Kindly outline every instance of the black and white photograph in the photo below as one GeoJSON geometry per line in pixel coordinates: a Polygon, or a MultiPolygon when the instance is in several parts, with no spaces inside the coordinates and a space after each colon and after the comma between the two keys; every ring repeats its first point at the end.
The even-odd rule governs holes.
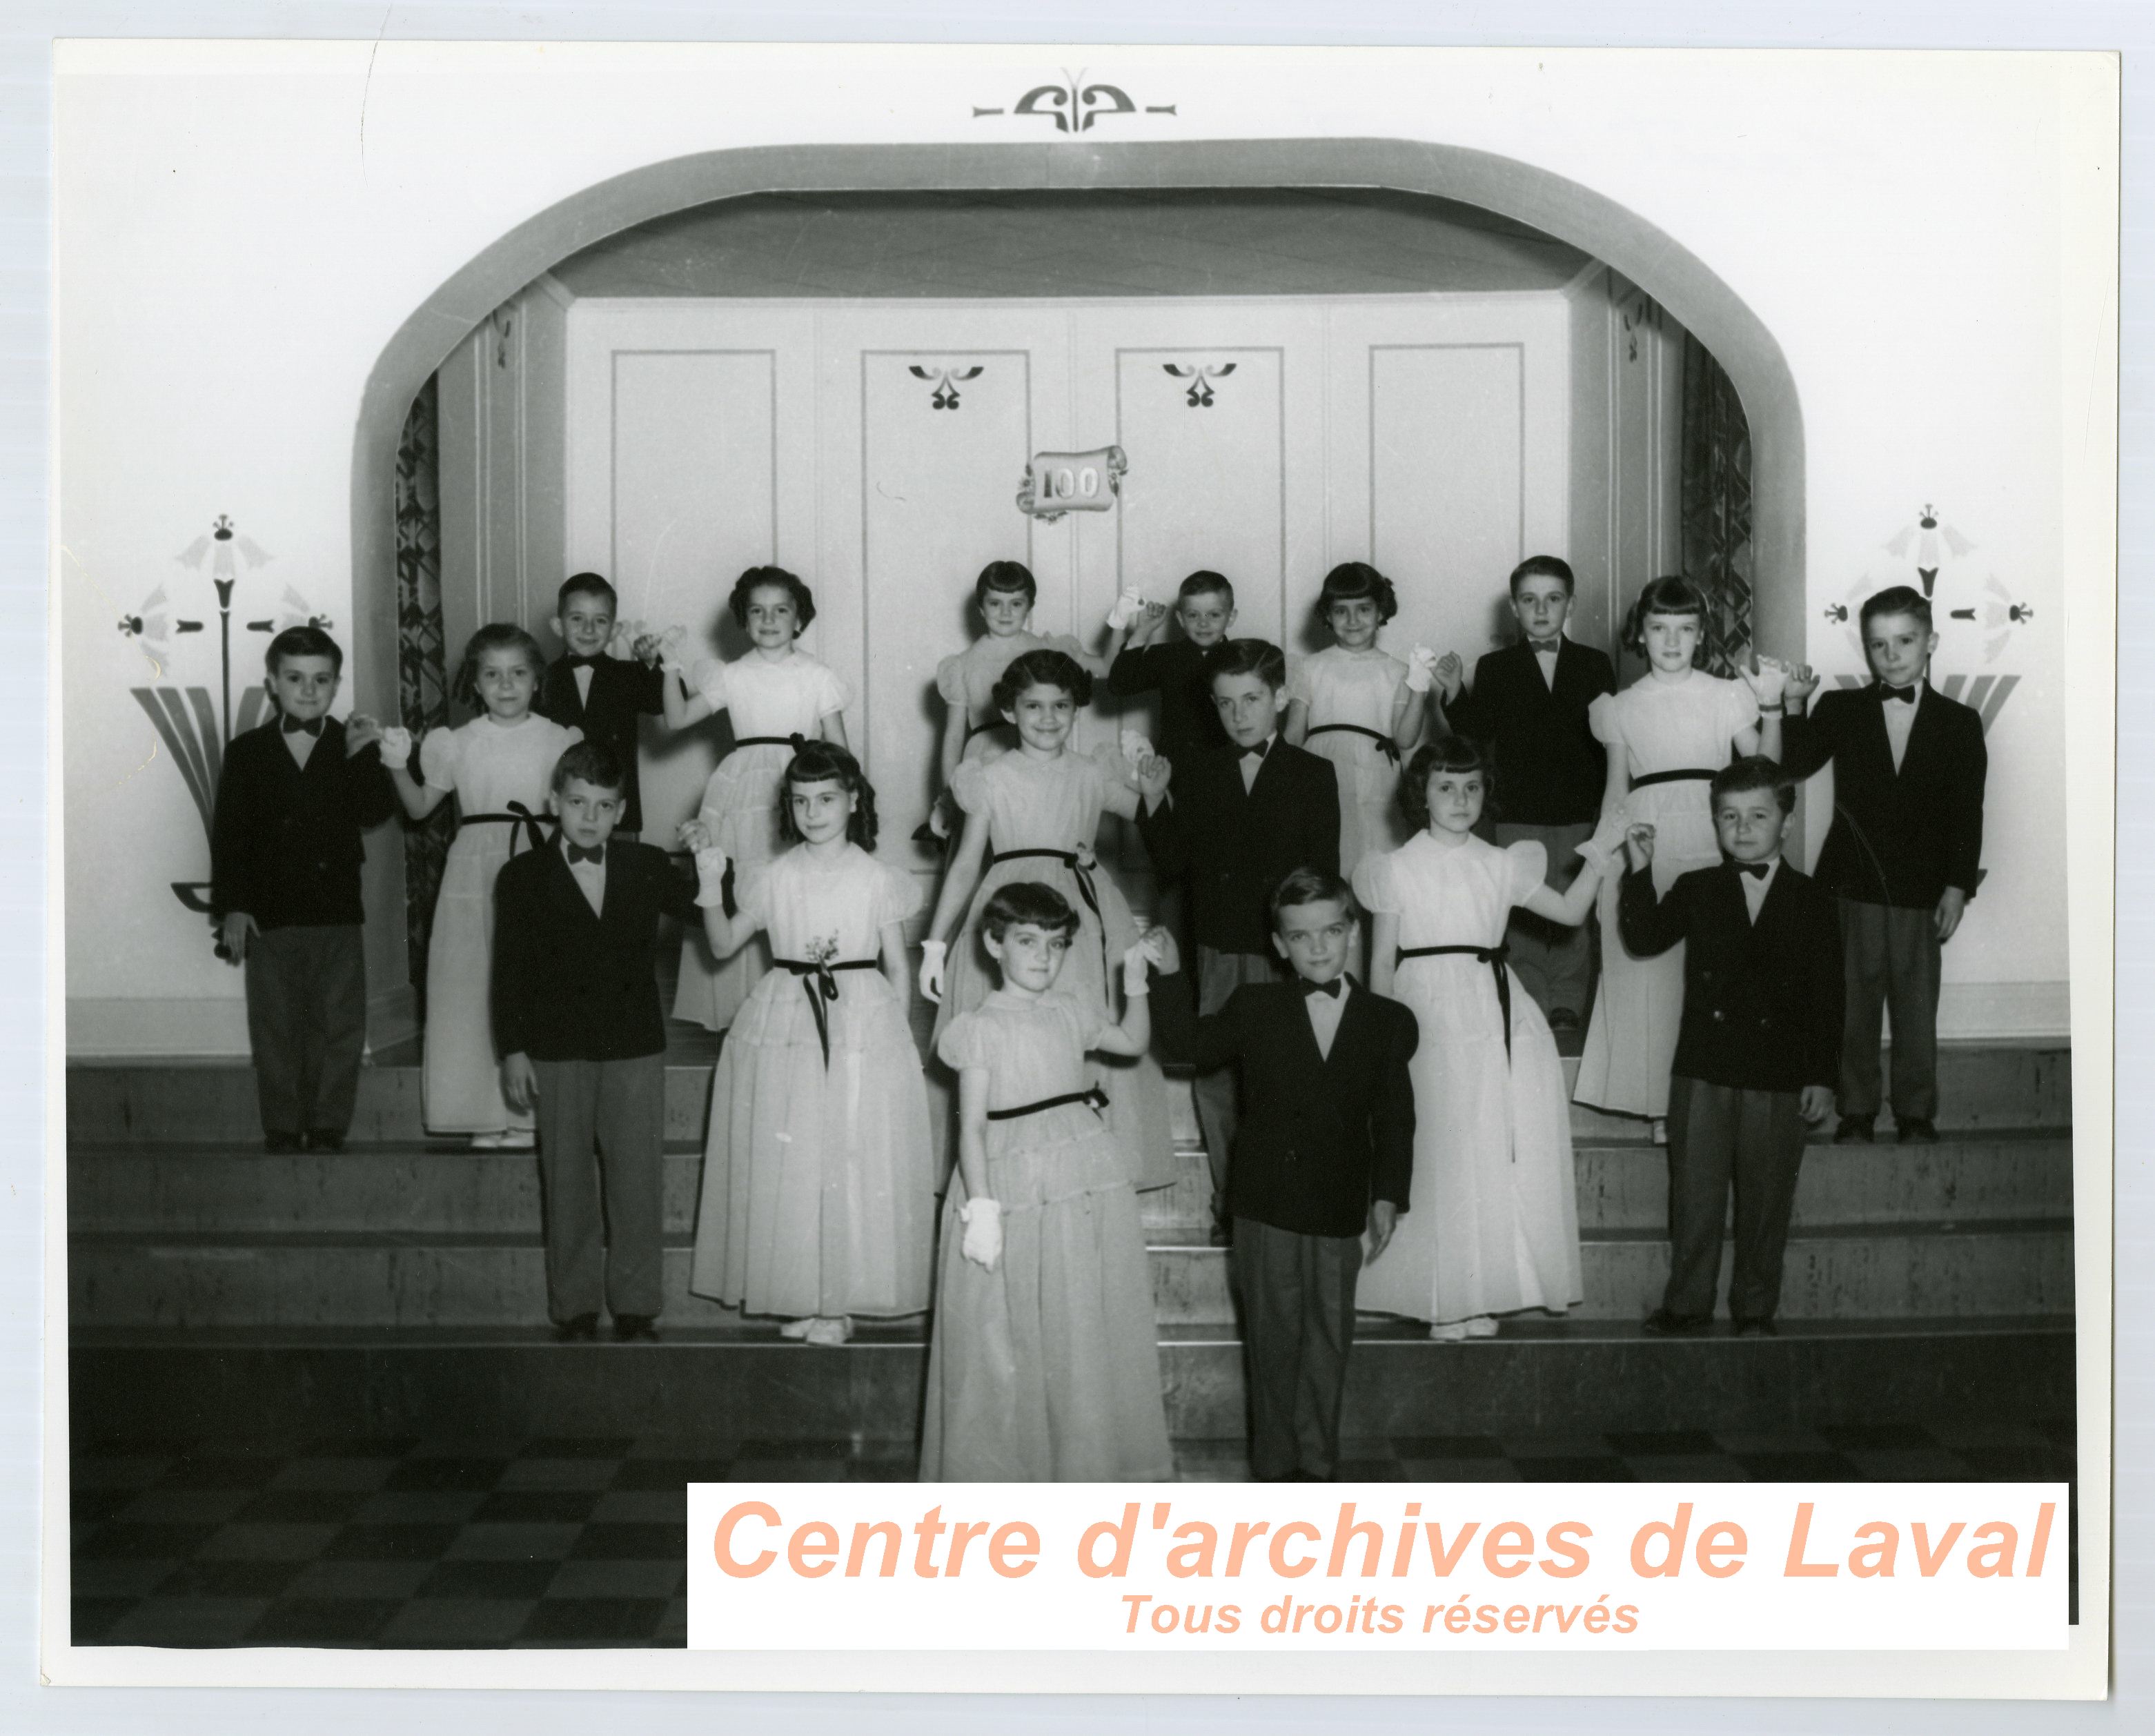
{"type": "MultiPolygon", "coordinates": [[[[2065,1483],[2075,1645],[2107,1647],[2117,62],[2088,55],[413,43],[63,42],[54,69],[55,837],[64,843],[64,1109],[54,1103],[54,1472],[69,1503],[46,1667],[83,1679],[218,1682],[218,1653],[683,1649],[690,1483],[2065,1483]]],[[[1937,1659],[1902,1692],[1988,1692],[1985,1661],[1937,1659]]]]}

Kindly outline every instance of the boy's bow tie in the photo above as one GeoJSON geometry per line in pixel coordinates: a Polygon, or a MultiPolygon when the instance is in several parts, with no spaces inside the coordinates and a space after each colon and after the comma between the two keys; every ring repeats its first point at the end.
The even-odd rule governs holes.
{"type": "Polygon", "coordinates": [[[1528,638],[1527,642],[1531,649],[1538,654],[1557,654],[1560,650],[1562,641],[1561,637],[1544,641],[1528,638]]]}
{"type": "Polygon", "coordinates": [[[1253,757],[1262,760],[1266,755],[1269,744],[1269,740],[1241,749],[1241,757],[1253,757]]]}
{"type": "Polygon", "coordinates": [[[1321,994],[1329,997],[1338,997],[1343,991],[1344,978],[1335,978],[1328,981],[1319,982],[1300,977],[1298,981],[1301,991],[1305,996],[1321,994]]]}
{"type": "Polygon", "coordinates": [[[1898,687],[1881,683],[1880,686],[1881,699],[1885,700],[1897,700],[1912,704],[1915,702],[1917,689],[1914,685],[1898,687]]]}
{"type": "Polygon", "coordinates": [[[1745,863],[1731,859],[1731,865],[1739,873],[1752,878],[1764,879],[1770,871],[1771,863],[1768,862],[1745,863]]]}
{"type": "Polygon", "coordinates": [[[281,727],[284,733],[289,734],[303,732],[312,737],[319,738],[322,733],[325,719],[320,717],[308,719],[302,719],[288,714],[282,717],[281,727]]]}
{"type": "Polygon", "coordinates": [[[588,863],[594,865],[602,865],[605,848],[603,844],[586,849],[571,842],[566,844],[566,853],[569,862],[572,866],[580,863],[588,863]]]}
{"type": "Polygon", "coordinates": [[[572,669],[595,666],[603,660],[604,653],[587,655],[571,653],[565,657],[564,661],[572,669]]]}

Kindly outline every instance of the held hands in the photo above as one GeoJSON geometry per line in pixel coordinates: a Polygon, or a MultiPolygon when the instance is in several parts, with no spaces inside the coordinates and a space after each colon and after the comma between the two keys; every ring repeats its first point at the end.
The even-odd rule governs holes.
{"type": "Polygon", "coordinates": [[[1835,1095],[1832,1087],[1815,1084],[1804,1087],[1799,1098],[1799,1112],[1804,1122],[1815,1125],[1822,1123],[1833,1112],[1835,1095]]]}
{"type": "Polygon", "coordinates": [[[1762,710],[1769,711],[1782,708],[1789,673],[1788,666],[1779,659],[1761,655],[1755,658],[1755,669],[1747,670],[1738,664],[1738,674],[1752,692],[1762,710]]]}
{"type": "Polygon", "coordinates": [[[1396,1226],[1399,1209],[1395,1202],[1380,1199],[1372,1201],[1364,1245],[1364,1264],[1374,1263],[1382,1254],[1391,1241],[1396,1226]]]}
{"type": "Polygon", "coordinates": [[[1004,1247],[1001,1202],[985,1197],[975,1197],[960,1208],[958,1216],[965,1226],[960,1251],[963,1257],[990,1272],[995,1269],[1004,1247]]]}
{"type": "Polygon", "coordinates": [[[1159,632],[1169,612],[1168,606],[1165,603],[1149,601],[1144,603],[1134,625],[1132,638],[1134,642],[1142,643],[1149,641],[1159,632]]]}
{"type": "Polygon", "coordinates": [[[1156,927],[1145,931],[1123,955],[1124,987],[1126,996],[1139,996],[1149,994],[1149,969],[1154,966],[1163,967],[1167,948],[1173,943],[1164,929],[1156,927]]]}
{"type": "Polygon", "coordinates": [[[1410,655],[1405,685],[1413,693],[1426,694],[1431,688],[1439,661],[1438,653],[1431,648],[1416,643],[1410,655]]]}
{"type": "Polygon", "coordinates": [[[1641,822],[1630,825],[1625,832],[1625,845],[1630,868],[1634,872],[1642,871],[1651,866],[1654,856],[1656,830],[1651,824],[1641,822]]]}
{"type": "Polygon", "coordinates": [[[1121,632],[1129,627],[1134,619],[1149,608],[1140,591],[1133,586],[1123,589],[1106,617],[1106,626],[1112,632],[1121,632]]]}
{"type": "Polygon", "coordinates": [[[1447,653],[1436,665],[1436,677],[1441,691],[1444,701],[1447,705],[1456,701],[1462,692],[1464,684],[1464,663],[1456,653],[1447,653]]]}
{"type": "Polygon", "coordinates": [[[535,1111],[538,1096],[535,1068],[530,1057],[524,1052],[515,1052],[504,1057],[499,1066],[502,1094],[511,1108],[521,1112],[535,1111]]]}
{"type": "Polygon", "coordinates": [[[700,857],[704,851],[715,848],[715,841],[708,825],[699,817],[683,821],[679,826],[678,837],[683,848],[700,857]]]}
{"type": "Polygon", "coordinates": [[[923,942],[923,958],[919,976],[919,986],[923,997],[932,1003],[939,1004],[943,998],[945,978],[946,942],[929,940],[923,942]]]}
{"type": "Polygon", "coordinates": [[[1578,851],[1583,861],[1598,874],[1605,874],[1615,867],[1620,873],[1625,833],[1625,821],[1620,808],[1603,814],[1592,837],[1578,851]]]}
{"type": "Polygon", "coordinates": [[[366,747],[381,740],[384,732],[378,720],[369,715],[355,714],[347,719],[346,726],[346,748],[347,757],[356,755],[366,747]]]}
{"type": "Polygon", "coordinates": [[[1183,964],[1178,944],[1171,929],[1164,925],[1155,924],[1146,930],[1141,938],[1143,944],[1153,948],[1152,959],[1154,968],[1162,975],[1171,975],[1180,971],[1183,964]]]}
{"type": "Polygon", "coordinates": [[[1796,664],[1788,668],[1784,691],[1784,702],[1791,711],[1801,712],[1811,694],[1820,687],[1820,678],[1809,664],[1796,664]]]}
{"type": "Polygon", "coordinates": [[[1137,786],[1149,807],[1157,807],[1166,794],[1172,775],[1171,762],[1164,755],[1154,754],[1138,767],[1137,786]]]}
{"type": "Polygon", "coordinates": [[[1942,944],[1952,939],[1962,919],[1968,899],[1967,893],[1958,887],[1948,886],[1944,890],[1933,912],[1933,925],[1937,939],[1942,944]]]}
{"type": "Polygon", "coordinates": [[[228,964],[236,967],[243,964],[250,940],[259,933],[258,924],[252,915],[244,912],[231,912],[223,919],[220,929],[220,945],[228,964]]]}
{"type": "Polygon", "coordinates": [[[385,767],[393,771],[407,766],[415,743],[415,738],[410,730],[400,726],[381,728],[376,739],[379,741],[381,760],[385,767]]]}

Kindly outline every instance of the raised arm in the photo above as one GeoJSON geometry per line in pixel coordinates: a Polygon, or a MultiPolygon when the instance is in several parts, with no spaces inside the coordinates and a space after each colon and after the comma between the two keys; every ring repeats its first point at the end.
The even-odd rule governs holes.
{"type": "Polygon", "coordinates": [[[1651,826],[1638,825],[1630,829],[1625,845],[1630,866],[1620,883],[1619,913],[1621,939],[1633,954],[1649,957],[1665,952],[1685,938],[1686,913],[1679,881],[1665,898],[1656,894],[1651,870],[1654,837],[1651,826]]]}
{"type": "Polygon", "coordinates": [[[1391,722],[1391,737],[1395,746],[1403,754],[1411,750],[1420,741],[1431,709],[1431,695],[1437,684],[1440,659],[1431,648],[1417,645],[1410,654],[1405,674],[1394,699],[1391,722]]]}
{"type": "Polygon", "coordinates": [[[1569,888],[1561,894],[1544,883],[1536,885],[1518,906],[1561,925],[1575,928],[1583,923],[1593,909],[1605,869],[1586,858],[1569,888]]]}
{"type": "Polygon", "coordinates": [[[687,673],[671,663],[662,669],[661,699],[664,719],[668,730],[682,730],[714,714],[714,707],[699,691],[692,694],[687,691],[687,673]]]}
{"type": "Polygon", "coordinates": [[[409,760],[417,743],[409,731],[396,727],[383,730],[379,741],[380,755],[400,802],[412,819],[424,819],[440,806],[450,791],[424,782],[415,775],[409,760]]]}
{"type": "Polygon", "coordinates": [[[1142,1056],[1149,1047],[1151,1029],[1149,967],[1159,957],[1159,944],[1148,935],[1125,950],[1122,962],[1126,1010],[1119,1026],[1103,1031],[1090,1047],[1098,1052],[1129,1057],[1142,1056]]]}
{"type": "Polygon", "coordinates": [[[989,840],[989,822],[984,814],[967,813],[957,847],[947,863],[941,888],[925,935],[919,982],[924,999],[940,1002],[947,948],[960,926],[981,877],[989,840]]]}

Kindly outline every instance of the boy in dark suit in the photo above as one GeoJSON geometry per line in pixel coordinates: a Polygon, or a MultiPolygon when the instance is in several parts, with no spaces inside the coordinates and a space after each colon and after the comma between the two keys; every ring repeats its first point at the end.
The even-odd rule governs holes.
{"type": "Polygon", "coordinates": [[[398,802],[379,755],[380,727],[372,719],[354,715],[348,727],[328,714],[340,684],[342,651],[328,634],[312,626],[289,628],[274,637],[266,653],[267,686],[275,709],[269,720],[227,745],[212,824],[212,910],[223,957],[245,971],[248,1027],[267,1150],[341,1150],[352,1117],[365,1042],[367,1002],[361,935],[362,832],[387,819],[398,802]]]}
{"type": "MultiPolygon", "coordinates": [[[[1493,841],[1502,847],[1523,838],[1539,841],[1548,851],[1547,884],[1561,894],[1581,868],[1580,848],[1591,837],[1600,816],[1606,776],[1605,751],[1589,727],[1588,709],[1595,698],[1616,691],[1614,670],[1605,652],[1568,640],[1563,631],[1574,599],[1574,579],[1568,563],[1554,556],[1533,556],[1520,564],[1509,576],[1511,607],[1522,634],[1518,643],[1479,658],[1471,690],[1462,685],[1463,665],[1455,653],[1440,660],[1436,673],[1447,721],[1455,733],[1484,742],[1495,756],[1495,786],[1502,794],[1503,817],[1493,824],[1493,841]]],[[[1587,925],[1561,927],[1517,907],[1507,936],[1512,965],[1556,1031],[1580,1029],[1591,1000],[1593,946],[1587,925]]]]}
{"type": "MultiPolygon", "coordinates": [[[[550,804],[561,827],[554,842],[511,858],[496,879],[492,1015],[505,1098],[520,1110],[536,1108],[540,1136],[550,1315],[563,1339],[593,1338],[602,1296],[619,1339],[653,1338],[663,1301],[661,1228],[665,1033],[655,968],[660,916],[695,920],[699,896],[662,850],[616,834],[626,801],[627,770],[609,747],[586,740],[566,750],[553,770],[550,804]],[[594,1148],[603,1159],[604,1231],[601,1235],[601,1179],[594,1148]]],[[[715,882],[704,916],[708,929],[720,914],[715,882]]]]}
{"type": "Polygon", "coordinates": [[[1144,602],[1125,619],[1124,602],[1108,617],[1108,684],[1119,694],[1159,694],[1158,750],[1172,759],[1226,745],[1226,738],[1214,707],[1205,672],[1206,659],[1231,629],[1236,610],[1231,583],[1218,572],[1202,570],[1190,573],[1181,583],[1173,612],[1184,637],[1162,641],[1154,638],[1170,611],[1165,604],[1144,602]]]}
{"type": "Polygon", "coordinates": [[[1861,606],[1861,630],[1873,683],[1823,694],[1808,719],[1800,708],[1819,684],[1808,668],[1796,670],[1787,687],[1783,755],[1791,776],[1803,779],[1831,762],[1835,768],[1835,819],[1816,866],[1817,878],[1839,899],[1848,1010],[1840,1068],[1839,1143],[1871,1141],[1881,1100],[1881,1007],[1890,1006],[1892,1027],[1891,1103],[1902,1142],[1935,1142],[1937,1107],[1936,1019],[1943,944],[1951,939],[1979,881],[1987,753],[1979,714],[1937,692],[1927,681],[1928,663],[1938,643],[1928,600],[1912,587],[1896,586],[1872,596],[1861,606]]]}
{"type": "Polygon", "coordinates": [[[634,661],[607,656],[617,615],[617,596],[609,581],[595,572],[572,575],[559,589],[556,613],[549,624],[567,648],[564,655],[546,667],[533,709],[555,723],[583,730],[586,740],[608,746],[625,770],[624,807],[618,829],[632,839],[642,832],[637,750],[640,716],[663,714],[664,673],[658,663],[661,643],[657,636],[645,636],[634,645],[634,661]]]}
{"type": "MultiPolygon", "coordinates": [[[[1158,873],[1185,883],[1198,953],[1198,1011],[1219,1012],[1237,986],[1277,980],[1269,903],[1272,890],[1295,868],[1338,874],[1339,818],[1335,773],[1330,762],[1285,742],[1278,730],[1286,704],[1284,654],[1265,641],[1240,638],[1214,648],[1206,676],[1228,745],[1190,755],[1179,766],[1156,756],[1142,773],[1139,828],[1158,873]]],[[[1196,1081],[1195,1095],[1213,1180],[1216,1234],[1226,1240],[1226,1174],[1237,1117],[1233,1077],[1217,1073],[1196,1081]]]]}
{"type": "Polygon", "coordinates": [[[1206,1071],[1239,1063],[1244,1104],[1227,1191],[1233,1226],[1231,1266],[1241,1308],[1252,1430],[1251,1467],[1259,1479],[1329,1480],[1338,1469],[1339,1421],[1360,1266],[1381,1255],[1409,1201],[1415,1109],[1407,1065],[1419,1039],[1415,1016],[1400,1003],[1370,992],[1344,973],[1361,945],[1356,909],[1348,886],[1334,874],[1304,869],[1287,875],[1270,899],[1273,949],[1292,969],[1292,979],[1236,986],[1218,1013],[1193,1022],[1182,993],[1155,996],[1156,1027],[1168,1056],[1206,1071]]]}
{"type": "Polygon", "coordinates": [[[1735,1251],[1729,1302],[1738,1334],[1774,1333],[1788,1228],[1807,1129],[1830,1114],[1841,1039],[1842,987],[1839,929],[1830,894],[1779,858],[1786,820],[1794,806],[1794,783],[1776,763],[1757,755],[1738,758],[1713,778],[1710,796],[1723,863],[1682,874],[1658,900],[1651,873],[1654,827],[1634,824],[1625,842],[1630,868],[1620,886],[1620,920],[1624,943],[1636,955],[1654,955],[1685,943],[1685,994],[1667,1115],[1671,1261],[1663,1303],[1645,1322],[1648,1331],[1667,1335],[1704,1331],[1713,1314],[1731,1180],[1734,1185],[1735,1251]]]}

